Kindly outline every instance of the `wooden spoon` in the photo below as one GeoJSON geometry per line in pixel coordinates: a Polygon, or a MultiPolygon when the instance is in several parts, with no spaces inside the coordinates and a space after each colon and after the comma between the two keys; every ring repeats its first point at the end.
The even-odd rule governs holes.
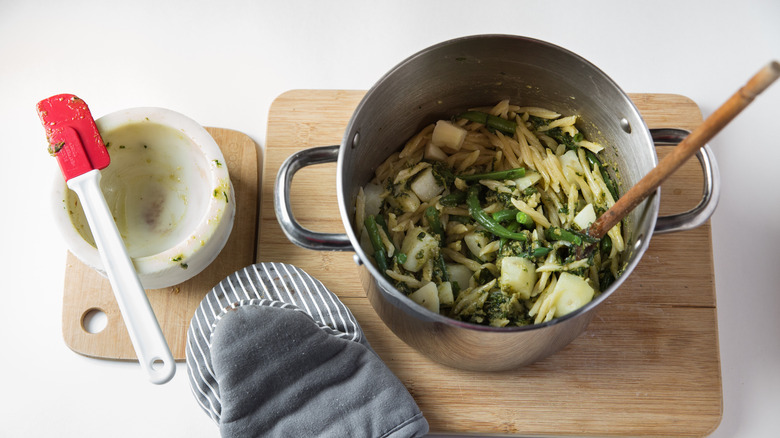
{"type": "Polygon", "coordinates": [[[596,220],[586,231],[589,236],[600,239],[614,226],[618,223],[640,203],[650,195],[673,173],[711,139],[762,92],[780,76],[780,63],[772,61],[755,74],[748,82],[708,117],[680,143],[654,168],[626,193],[609,209],[596,220]]]}

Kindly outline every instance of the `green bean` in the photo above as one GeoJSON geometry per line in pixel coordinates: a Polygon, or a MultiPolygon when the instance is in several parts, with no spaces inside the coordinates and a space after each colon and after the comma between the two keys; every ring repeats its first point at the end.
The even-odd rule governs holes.
{"type": "Polygon", "coordinates": [[[375,218],[377,225],[381,226],[383,230],[384,230],[386,235],[389,235],[389,232],[387,224],[385,219],[383,215],[379,215],[375,216],[375,218]]]}
{"type": "Polygon", "coordinates": [[[567,241],[575,245],[580,246],[584,243],[582,242],[593,244],[598,243],[599,239],[592,237],[587,234],[561,228],[557,227],[550,227],[545,232],[546,239],[553,241],[567,241]]]}
{"type": "Polygon", "coordinates": [[[369,215],[365,219],[364,223],[366,227],[372,246],[375,252],[374,257],[377,263],[379,269],[384,276],[388,268],[387,259],[387,254],[380,235],[376,219],[373,215],[369,215]]]}
{"type": "Polygon", "coordinates": [[[531,256],[535,258],[542,257],[546,256],[551,250],[551,248],[547,247],[540,247],[533,249],[531,252],[531,256]]]}
{"type": "Polygon", "coordinates": [[[532,228],[535,223],[526,213],[518,211],[517,209],[505,209],[492,214],[493,219],[498,222],[505,222],[511,219],[514,221],[511,223],[517,223],[525,228],[532,228]]]}
{"type": "Polygon", "coordinates": [[[587,160],[593,169],[595,169],[597,165],[600,168],[602,168],[602,163],[595,153],[585,148],[585,152],[587,160]]]}
{"type": "MultiPolygon", "coordinates": [[[[507,230],[511,232],[516,232],[517,228],[521,225],[519,223],[515,222],[510,222],[506,227],[507,230]]],[[[508,239],[505,237],[501,237],[500,240],[500,244],[499,251],[503,248],[506,243],[508,239]]],[[[495,212],[494,215],[495,217],[495,212]]]]}
{"type": "Polygon", "coordinates": [[[525,175],[525,168],[516,168],[500,171],[474,174],[472,175],[458,175],[459,178],[465,181],[490,180],[503,180],[520,178],[525,175]]]}
{"type": "Polygon", "coordinates": [[[444,258],[442,253],[440,251],[436,261],[439,269],[441,272],[441,281],[444,282],[450,281],[450,279],[444,258]]]}
{"type": "Polygon", "coordinates": [[[492,128],[508,135],[515,135],[517,128],[516,122],[509,120],[504,119],[500,117],[492,115],[488,115],[487,120],[487,127],[492,128]]]}
{"type": "Polygon", "coordinates": [[[529,229],[534,227],[535,223],[533,220],[527,213],[518,211],[515,217],[515,219],[518,223],[524,227],[529,229]]]}
{"type": "Polygon", "coordinates": [[[612,243],[611,238],[607,235],[605,235],[602,239],[600,243],[600,250],[603,256],[607,256],[611,253],[612,247],[612,243]]]}
{"type": "Polygon", "coordinates": [[[445,236],[444,235],[444,230],[442,225],[440,219],[439,211],[433,206],[429,206],[425,212],[425,216],[431,229],[434,233],[440,237],[439,241],[440,245],[443,245],[445,236]]]}
{"type": "Polygon", "coordinates": [[[461,118],[474,122],[481,123],[494,130],[500,131],[505,134],[510,135],[514,135],[516,132],[517,126],[516,122],[499,117],[494,115],[479,111],[467,111],[456,117],[461,118]]]}
{"type": "Polygon", "coordinates": [[[582,240],[581,236],[575,233],[565,229],[558,227],[550,227],[546,230],[545,235],[548,240],[555,241],[566,241],[574,244],[575,245],[582,245],[582,240]]]}
{"type": "Polygon", "coordinates": [[[453,207],[461,204],[465,202],[466,198],[466,192],[460,191],[454,191],[449,194],[442,197],[438,201],[441,205],[446,206],[453,207]]]}
{"type": "Polygon", "coordinates": [[[451,281],[452,291],[455,298],[457,298],[458,295],[461,289],[459,283],[456,281],[451,281]]]}
{"type": "Polygon", "coordinates": [[[608,190],[612,196],[614,200],[618,200],[618,193],[617,188],[614,182],[611,178],[596,154],[591,151],[586,149],[586,157],[592,168],[595,170],[597,165],[602,178],[608,190]]]}
{"type": "Polygon", "coordinates": [[[467,203],[470,215],[481,225],[490,232],[497,236],[515,240],[523,241],[527,241],[527,236],[522,233],[513,232],[507,229],[492,219],[481,207],[479,200],[479,185],[475,185],[468,190],[467,203]]]}
{"type": "Polygon", "coordinates": [[[613,200],[617,201],[619,197],[618,189],[616,185],[607,172],[607,171],[602,168],[601,170],[602,178],[604,181],[606,186],[613,198],[613,200]]]}
{"type": "Polygon", "coordinates": [[[493,219],[498,222],[503,222],[507,221],[511,219],[515,219],[516,215],[520,212],[516,209],[505,209],[492,214],[493,219]]]}
{"type": "Polygon", "coordinates": [[[463,224],[467,225],[472,223],[473,219],[472,218],[468,216],[454,215],[450,215],[449,218],[450,221],[454,221],[463,224]]]}
{"type": "Polygon", "coordinates": [[[487,119],[488,113],[483,112],[479,111],[467,111],[457,116],[457,118],[462,118],[474,122],[483,124],[487,125],[487,119]]]}
{"type": "Polygon", "coordinates": [[[600,276],[599,287],[602,292],[606,290],[614,281],[615,279],[611,271],[607,269],[607,270],[600,272],[600,276]]]}

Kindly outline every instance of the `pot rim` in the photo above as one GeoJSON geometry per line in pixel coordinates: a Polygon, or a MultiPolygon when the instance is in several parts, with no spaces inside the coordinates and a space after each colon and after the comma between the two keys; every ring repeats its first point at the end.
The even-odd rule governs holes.
{"type": "MultiPolygon", "coordinates": [[[[357,141],[358,132],[352,133],[359,114],[366,107],[387,79],[413,61],[443,47],[479,39],[512,39],[540,45],[559,51],[588,66],[593,72],[614,87],[627,102],[635,119],[641,122],[641,126],[632,126],[631,130],[638,130],[647,144],[651,145],[653,168],[659,163],[653,141],[648,127],[637,107],[622,88],[599,68],[583,57],[567,49],[543,40],[522,36],[506,34],[478,34],[447,40],[418,51],[397,64],[380,78],[366,93],[354,111],[346,128],[339,150],[337,162],[337,196],[341,215],[346,233],[361,264],[365,266],[383,290],[402,302],[413,302],[397,289],[382,275],[361,246],[350,219],[348,201],[343,182],[343,167],[347,151],[352,148],[357,141]]],[[[627,246],[626,251],[631,251],[630,258],[621,270],[622,274],[604,291],[585,305],[567,314],[543,323],[509,327],[496,327],[460,321],[429,310],[419,305],[407,306],[405,310],[415,314],[418,318],[446,325],[480,332],[513,333],[534,331],[562,323],[588,313],[602,303],[618,289],[634,270],[648,248],[656,223],[660,207],[660,188],[644,201],[643,222],[649,220],[647,235],[636,236],[631,246],[627,246]],[[650,212],[650,218],[644,218],[650,212]]],[[[398,143],[401,147],[403,140],[398,143]]]]}

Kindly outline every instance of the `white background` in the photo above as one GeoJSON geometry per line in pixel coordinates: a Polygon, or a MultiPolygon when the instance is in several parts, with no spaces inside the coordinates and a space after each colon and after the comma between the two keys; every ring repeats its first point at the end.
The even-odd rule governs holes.
{"type": "MultiPolygon", "coordinates": [[[[769,59],[780,59],[780,1],[705,2],[667,1],[400,1],[394,2],[320,1],[80,1],[0,0],[0,132],[3,211],[0,215],[3,309],[0,324],[2,396],[1,437],[98,436],[129,437],[147,436],[218,437],[217,428],[198,407],[190,392],[183,363],[173,381],[161,387],[147,383],[137,364],[119,363],[85,358],[68,350],[61,335],[62,292],[66,249],[51,220],[49,190],[56,161],[47,155],[44,133],[34,109],[39,100],[65,91],[85,98],[95,116],[134,106],[163,106],[186,114],[205,125],[240,130],[264,146],[268,107],[277,95],[295,88],[367,89],[394,64],[422,48],[455,37],[480,33],[510,33],[538,38],[566,47],[596,64],[628,92],[680,93],[695,100],[707,116],[769,59]]],[[[777,190],[780,165],[780,84],[774,85],[712,142],[722,173],[723,190],[720,205],[712,221],[724,398],[724,419],[712,437],[776,437],[780,428],[780,198],[777,190]]]]}

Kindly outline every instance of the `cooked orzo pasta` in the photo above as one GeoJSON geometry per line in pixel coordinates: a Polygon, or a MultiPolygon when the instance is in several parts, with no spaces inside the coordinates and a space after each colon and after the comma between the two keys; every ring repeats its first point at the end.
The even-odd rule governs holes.
{"type": "Polygon", "coordinates": [[[583,231],[617,200],[617,186],[599,157],[602,145],[586,140],[576,126],[578,115],[565,116],[544,108],[516,106],[505,100],[489,108],[476,108],[424,128],[376,169],[374,178],[358,192],[355,219],[361,231],[361,243],[390,282],[422,306],[455,319],[494,326],[526,325],[548,321],[578,309],[607,287],[618,274],[620,256],[625,247],[620,223],[597,243],[583,231]]]}

